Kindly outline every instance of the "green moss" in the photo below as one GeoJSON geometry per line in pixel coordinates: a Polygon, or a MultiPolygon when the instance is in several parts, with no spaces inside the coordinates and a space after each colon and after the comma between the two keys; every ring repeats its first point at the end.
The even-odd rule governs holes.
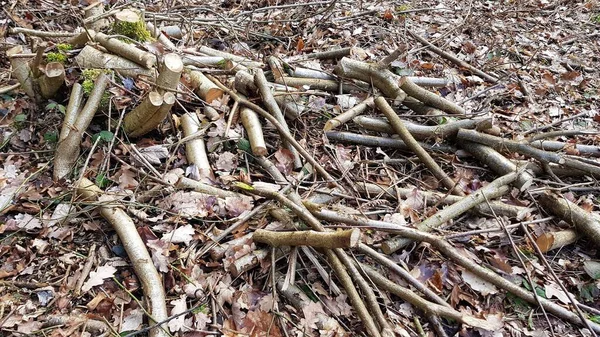
{"type": "Polygon", "coordinates": [[[136,41],[140,42],[144,42],[153,40],[149,31],[146,29],[144,21],[141,19],[135,23],[123,22],[117,22],[114,24],[112,29],[115,34],[122,35],[126,36],[136,41]]]}
{"type": "Polygon", "coordinates": [[[46,55],[46,60],[48,63],[55,62],[59,62],[63,64],[67,61],[68,56],[64,54],[59,52],[58,53],[52,52],[51,52],[46,55]]]}
{"type": "Polygon", "coordinates": [[[57,49],[61,52],[65,52],[69,51],[73,49],[73,46],[71,44],[61,43],[56,45],[57,49]]]}
{"type": "Polygon", "coordinates": [[[600,13],[597,14],[592,16],[591,19],[591,20],[593,23],[600,24],[600,13]]]}
{"type": "Polygon", "coordinates": [[[111,70],[101,69],[84,69],[82,72],[81,77],[83,78],[82,87],[83,91],[86,95],[90,94],[94,87],[94,83],[98,76],[102,73],[108,74],[109,75],[111,74],[111,70]]]}
{"type": "Polygon", "coordinates": [[[396,10],[397,12],[401,12],[406,11],[411,9],[411,6],[407,4],[403,4],[398,6],[397,5],[396,10]]]}
{"type": "Polygon", "coordinates": [[[82,82],[82,86],[83,92],[87,95],[89,95],[93,89],[94,85],[94,81],[92,80],[87,80],[87,79],[82,82]]]}
{"type": "Polygon", "coordinates": [[[103,71],[104,70],[98,69],[84,69],[81,74],[84,80],[90,80],[94,81],[103,71]]]}

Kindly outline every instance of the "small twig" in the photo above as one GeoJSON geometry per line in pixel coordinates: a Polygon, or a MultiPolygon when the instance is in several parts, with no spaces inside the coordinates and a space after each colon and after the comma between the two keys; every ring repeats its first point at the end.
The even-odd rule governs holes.
{"type": "MultiPolygon", "coordinates": [[[[535,300],[539,306],[549,327],[550,327],[550,332],[552,336],[555,336],[553,328],[546,311],[544,307],[540,301],[536,288],[536,283],[534,283],[531,274],[524,261],[522,255],[520,251],[517,247],[513,239],[510,231],[506,227],[503,221],[496,216],[492,209],[492,214],[496,222],[503,229],[504,233],[508,239],[514,254],[516,255],[518,259],[520,264],[525,271],[526,277],[529,284],[532,289],[531,293],[533,294],[535,300]]],[[[486,202],[490,202],[489,201],[486,196],[486,202]]],[[[589,326],[587,327],[591,330],[589,326]]],[[[586,322],[583,323],[586,324],[586,322]]]]}
{"type": "Polygon", "coordinates": [[[490,82],[494,83],[498,82],[498,78],[495,77],[484,72],[462,60],[461,60],[454,55],[450,53],[446,52],[435,46],[431,43],[417,34],[409,30],[408,31],[409,34],[423,44],[429,47],[430,50],[442,57],[458,65],[459,66],[467,69],[471,72],[481,77],[490,82]]]}
{"type": "Polygon", "coordinates": [[[304,147],[298,143],[290,133],[286,133],[284,127],[279,123],[277,119],[259,106],[247,100],[242,98],[234,92],[220,83],[217,79],[207,74],[206,76],[235,100],[248,107],[259,114],[270,122],[274,126],[275,126],[283,138],[284,138],[316,169],[318,173],[330,183],[343,190],[345,190],[327,171],[320,163],[315,160],[313,156],[308,153],[304,147]]]}
{"type": "Polygon", "coordinates": [[[95,261],[95,255],[96,245],[94,242],[90,248],[86,263],[82,269],[81,274],[78,280],[77,281],[74,291],[76,296],[79,296],[83,284],[85,280],[89,274],[93,265],[95,261]]]}
{"type": "Polygon", "coordinates": [[[464,192],[458,188],[456,188],[456,182],[445,173],[437,163],[416,141],[397,114],[383,97],[377,97],[375,101],[376,106],[383,112],[390,122],[394,130],[407,145],[419,158],[438,180],[440,180],[445,187],[455,195],[464,196],[464,192]]]}
{"type": "MultiPolygon", "coordinates": [[[[569,300],[577,313],[580,317],[582,321],[587,327],[590,332],[595,336],[598,336],[593,329],[589,325],[583,313],[575,300],[565,287],[563,282],[559,279],[554,270],[545,257],[536,243],[528,229],[524,224],[520,224],[529,241],[536,251],[538,255],[552,276],[552,277],[556,283],[566,295],[569,300]]],[[[553,328],[551,331],[553,332],[553,328]]]]}
{"type": "Polygon", "coordinates": [[[396,49],[394,51],[378,62],[378,66],[382,69],[389,67],[389,65],[393,62],[404,53],[406,52],[407,48],[405,44],[402,44],[396,49]]]}
{"type": "Polygon", "coordinates": [[[593,130],[558,130],[556,131],[547,132],[543,133],[540,133],[528,138],[527,140],[530,144],[535,141],[544,139],[565,136],[590,135],[596,135],[600,134],[600,132],[593,130]]]}
{"type": "Polygon", "coordinates": [[[535,128],[523,132],[523,135],[528,135],[528,134],[548,129],[564,122],[579,118],[580,117],[588,116],[588,112],[586,111],[560,120],[535,128]]]}

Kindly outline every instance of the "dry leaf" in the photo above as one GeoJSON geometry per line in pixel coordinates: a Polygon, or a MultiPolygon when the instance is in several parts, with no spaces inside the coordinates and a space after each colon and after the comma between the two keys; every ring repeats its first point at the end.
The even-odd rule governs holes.
{"type": "Polygon", "coordinates": [[[195,232],[192,226],[193,225],[188,225],[190,224],[179,227],[172,231],[164,234],[161,239],[166,242],[177,243],[185,243],[187,246],[193,240],[193,236],[195,232]]]}
{"type": "Polygon", "coordinates": [[[462,276],[463,280],[474,290],[478,292],[482,295],[485,296],[489,294],[494,294],[498,292],[498,290],[495,285],[484,280],[480,278],[474,274],[468,271],[463,271],[462,276]]]}
{"type": "Polygon", "coordinates": [[[88,280],[84,283],[82,287],[82,291],[85,292],[89,291],[92,287],[103,284],[105,279],[113,277],[117,270],[112,266],[105,265],[107,266],[102,266],[98,267],[95,271],[90,272],[88,280]]]}
{"type": "MultiPolygon", "coordinates": [[[[180,299],[174,300],[170,302],[173,306],[170,314],[173,316],[180,314],[187,310],[186,297],[185,295],[181,295],[180,299]]],[[[170,332],[176,332],[184,329],[185,325],[185,315],[181,315],[169,321],[168,325],[170,332]]]]}

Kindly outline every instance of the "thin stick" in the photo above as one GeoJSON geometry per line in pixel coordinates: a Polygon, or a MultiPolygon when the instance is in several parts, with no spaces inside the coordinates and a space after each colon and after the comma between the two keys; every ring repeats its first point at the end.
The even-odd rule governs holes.
{"type": "Polygon", "coordinates": [[[280,135],[286,139],[316,170],[328,183],[330,183],[344,191],[346,190],[326,171],[324,167],[311,156],[305,148],[296,141],[290,133],[286,133],[284,128],[277,120],[277,119],[259,106],[247,100],[242,98],[234,92],[220,83],[217,79],[212,76],[207,74],[206,76],[235,100],[239,102],[239,103],[248,107],[259,114],[270,122],[279,131],[280,135]]]}
{"type": "Polygon", "coordinates": [[[396,132],[407,145],[419,158],[438,180],[440,180],[445,187],[455,195],[464,196],[464,193],[457,186],[456,182],[448,176],[426,151],[416,141],[397,114],[382,96],[375,99],[375,103],[379,109],[383,112],[396,132]]]}
{"type": "Polygon", "coordinates": [[[490,82],[494,83],[498,82],[498,78],[495,77],[484,72],[462,60],[458,59],[455,55],[449,53],[442,50],[412,31],[408,30],[409,34],[414,38],[420,42],[428,47],[431,51],[448,60],[458,65],[459,66],[467,69],[471,72],[481,77],[490,82]]]}

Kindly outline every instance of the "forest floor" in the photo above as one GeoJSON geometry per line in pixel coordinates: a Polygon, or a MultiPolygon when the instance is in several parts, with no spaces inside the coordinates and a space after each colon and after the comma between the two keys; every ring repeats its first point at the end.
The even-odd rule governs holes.
{"type": "MultiPolygon", "coordinates": [[[[600,133],[600,3],[596,1],[282,1],[145,1],[144,18],[158,27],[177,26],[184,34],[171,36],[173,51],[156,41],[137,45],[163,59],[165,54],[202,55],[201,46],[243,57],[264,70],[268,81],[279,81],[273,59],[281,62],[290,82],[301,69],[310,69],[334,83],[334,89],[316,80],[284,89],[300,112],[287,122],[289,133],[303,150],[290,151],[278,125],[261,118],[267,156],[254,156],[239,112],[248,105],[226,90],[209,103],[192,93],[188,76],[175,85],[176,102],[160,127],[135,139],[120,128],[123,118],[153,90],[154,80],[112,73],[107,89],[111,101],[100,107],[81,138],[79,156],[67,178],[55,179],[53,174],[61,130],[73,83],[82,82],[82,67],[75,59],[81,48],[64,51],[65,82],[52,99],[33,100],[18,83],[14,58],[5,57],[10,49],[22,45],[21,59],[33,59],[41,41],[45,57],[72,37],[40,36],[13,28],[74,33],[83,26],[85,0],[67,2],[3,0],[0,20],[0,336],[371,336],[594,336],[600,332],[600,133]],[[375,70],[397,80],[435,78],[443,84],[422,85],[444,104],[418,112],[399,101],[368,103],[360,118],[383,117],[386,104],[408,125],[427,131],[412,133],[427,154],[417,156],[396,125],[370,126],[353,119],[329,130],[332,119],[371,96],[388,94],[376,75],[341,74],[342,57],[373,66],[397,50],[397,57],[375,70]],[[309,238],[298,246],[272,247],[254,236],[260,228],[279,241],[281,233],[309,229],[356,235],[339,249],[309,238]],[[130,237],[140,238],[153,260],[144,267],[159,271],[159,296],[153,299],[131,256],[130,237]],[[190,112],[198,117],[200,137],[207,152],[209,174],[191,162],[189,133],[181,131],[183,115],[190,112]],[[181,175],[234,194],[219,195],[192,191],[176,184],[181,175]],[[137,231],[121,234],[105,214],[115,211],[134,221],[137,231]],[[77,193],[83,177],[95,183],[103,195],[94,203],[77,193]],[[471,121],[467,130],[442,132],[435,127],[471,121]],[[333,59],[315,53],[343,49],[346,53],[333,59]],[[436,52],[418,39],[425,39],[446,54],[436,52]],[[543,140],[559,146],[542,152],[543,140]],[[461,198],[471,204],[451,208],[461,198]],[[297,151],[304,169],[294,165],[297,151]],[[413,239],[393,249],[405,237],[413,239]],[[161,301],[167,316],[160,314],[161,301]]],[[[240,93],[235,69],[224,69],[221,63],[200,67],[212,80],[240,93]]],[[[105,12],[140,6],[141,2],[106,1],[105,12]]],[[[263,95],[251,90],[247,100],[267,109],[263,95]]]]}

